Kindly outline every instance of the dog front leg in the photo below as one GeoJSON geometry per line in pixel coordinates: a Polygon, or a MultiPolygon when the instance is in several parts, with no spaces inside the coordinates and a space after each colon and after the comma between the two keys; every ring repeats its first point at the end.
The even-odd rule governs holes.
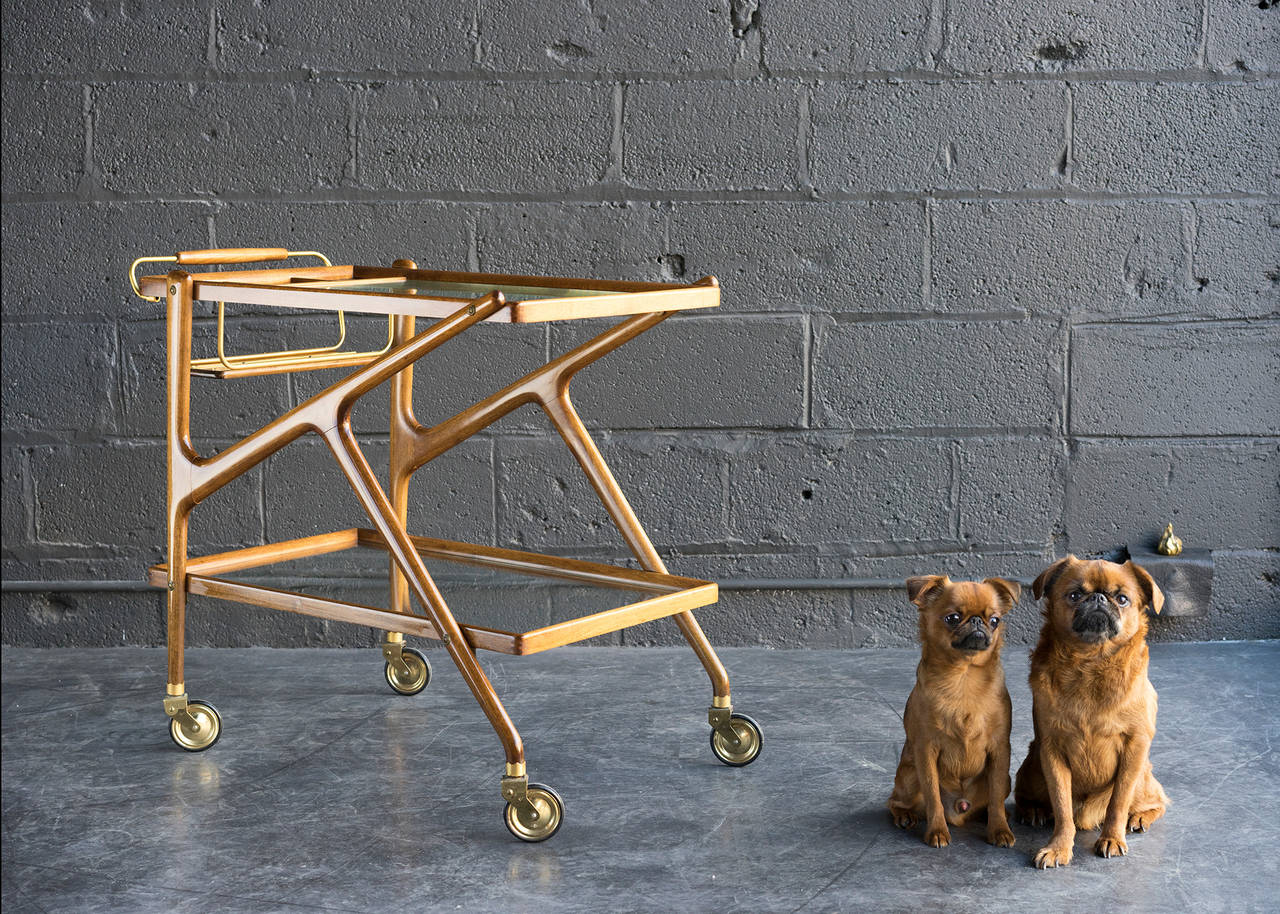
{"type": "Polygon", "coordinates": [[[1040,759],[1055,819],[1055,828],[1049,844],[1040,850],[1035,857],[1035,866],[1040,869],[1068,865],[1072,860],[1075,831],[1072,800],[1072,778],[1070,768],[1065,758],[1042,743],[1040,751],[1040,759]]]}
{"type": "Polygon", "coordinates": [[[1139,778],[1145,770],[1151,742],[1150,737],[1145,734],[1137,734],[1128,739],[1122,752],[1116,778],[1099,838],[1095,843],[1094,850],[1098,855],[1106,858],[1125,855],[1127,851],[1127,844],[1124,838],[1125,828],[1139,778]]]}
{"type": "Polygon", "coordinates": [[[940,782],[938,770],[938,751],[936,746],[926,744],[922,741],[915,746],[916,767],[925,808],[927,821],[924,842],[933,847],[945,847],[951,842],[940,791],[940,782]]]}
{"type": "Polygon", "coordinates": [[[986,771],[987,783],[987,843],[1002,847],[1012,847],[1016,839],[1009,827],[1005,805],[1005,801],[1010,791],[1010,750],[1007,741],[997,746],[988,754],[986,771]]]}
{"type": "Polygon", "coordinates": [[[914,827],[918,820],[918,809],[920,802],[919,781],[915,771],[915,755],[911,740],[909,738],[904,745],[895,777],[894,788],[887,805],[895,824],[900,828],[914,827]]]}

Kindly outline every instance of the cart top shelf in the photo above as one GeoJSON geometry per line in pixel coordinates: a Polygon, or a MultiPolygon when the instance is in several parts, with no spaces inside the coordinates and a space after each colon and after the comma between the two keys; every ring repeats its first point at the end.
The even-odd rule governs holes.
{"type": "MultiPolygon", "coordinates": [[[[618,316],[719,306],[719,287],[713,276],[686,285],[459,272],[347,265],[318,267],[222,271],[192,274],[195,299],[317,310],[409,315],[431,318],[445,317],[471,302],[497,290],[508,302],[489,321],[519,323],[618,316]]],[[[167,276],[153,275],[139,281],[144,295],[164,296],[167,276]]]]}

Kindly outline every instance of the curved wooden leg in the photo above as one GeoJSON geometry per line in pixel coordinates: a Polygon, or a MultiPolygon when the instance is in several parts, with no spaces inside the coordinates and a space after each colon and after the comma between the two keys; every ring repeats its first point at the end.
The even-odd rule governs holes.
{"type": "Polygon", "coordinates": [[[325,433],[324,437],[340,467],[376,528],[385,540],[389,553],[439,632],[451,657],[503,744],[509,772],[518,767],[520,775],[524,775],[524,752],[521,738],[477,660],[474,650],[466,639],[378,482],[353,436],[347,422],[343,420],[325,433]]]}
{"type": "MultiPolygon", "coordinates": [[[[573,406],[564,383],[555,397],[541,401],[541,405],[584,471],[600,499],[629,547],[644,568],[650,571],[666,574],[667,570],[573,406]]],[[[715,708],[728,708],[730,691],[728,674],[690,610],[674,616],[677,624],[704,667],[712,684],[715,708]]]]}

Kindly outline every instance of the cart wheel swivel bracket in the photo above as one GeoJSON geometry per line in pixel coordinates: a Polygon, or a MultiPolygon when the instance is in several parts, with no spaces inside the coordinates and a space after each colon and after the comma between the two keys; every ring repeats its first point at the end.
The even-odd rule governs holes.
{"type": "Polygon", "coordinates": [[[738,731],[732,724],[732,705],[727,703],[722,707],[714,705],[708,709],[708,721],[712,729],[734,748],[740,748],[742,740],[738,731]]]}
{"type": "Polygon", "coordinates": [[[524,761],[514,763],[508,762],[505,767],[504,775],[501,781],[501,794],[504,800],[522,809],[526,808],[531,804],[527,797],[528,783],[527,769],[524,761]]]}
{"type": "Polygon", "coordinates": [[[188,694],[184,691],[182,694],[166,696],[163,702],[166,715],[185,726],[200,726],[188,708],[188,694]]]}
{"type": "Polygon", "coordinates": [[[545,841],[557,833],[564,819],[564,804],[558,793],[546,785],[529,783],[523,762],[507,764],[506,773],[502,780],[502,795],[506,803],[503,817],[508,830],[520,840],[531,843],[545,841]]]}
{"type": "Polygon", "coordinates": [[[527,773],[516,776],[503,776],[501,783],[501,794],[503,799],[522,810],[532,809],[532,805],[527,797],[528,781],[527,773]]]}
{"type": "Polygon", "coordinates": [[[413,672],[403,658],[402,652],[404,647],[404,641],[383,641],[380,647],[385,660],[401,675],[406,678],[412,677],[413,672]]]}

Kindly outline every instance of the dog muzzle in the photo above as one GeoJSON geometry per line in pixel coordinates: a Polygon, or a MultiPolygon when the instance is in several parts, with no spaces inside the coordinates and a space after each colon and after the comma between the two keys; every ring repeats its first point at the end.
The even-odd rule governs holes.
{"type": "Polygon", "coordinates": [[[974,627],[962,637],[953,642],[953,647],[961,650],[976,651],[986,650],[990,645],[991,639],[985,628],[974,627]]]}
{"type": "Polygon", "coordinates": [[[1109,602],[1103,594],[1095,594],[1076,608],[1072,622],[1073,631],[1087,641],[1099,641],[1114,637],[1119,631],[1118,618],[1111,608],[1109,602]]]}

